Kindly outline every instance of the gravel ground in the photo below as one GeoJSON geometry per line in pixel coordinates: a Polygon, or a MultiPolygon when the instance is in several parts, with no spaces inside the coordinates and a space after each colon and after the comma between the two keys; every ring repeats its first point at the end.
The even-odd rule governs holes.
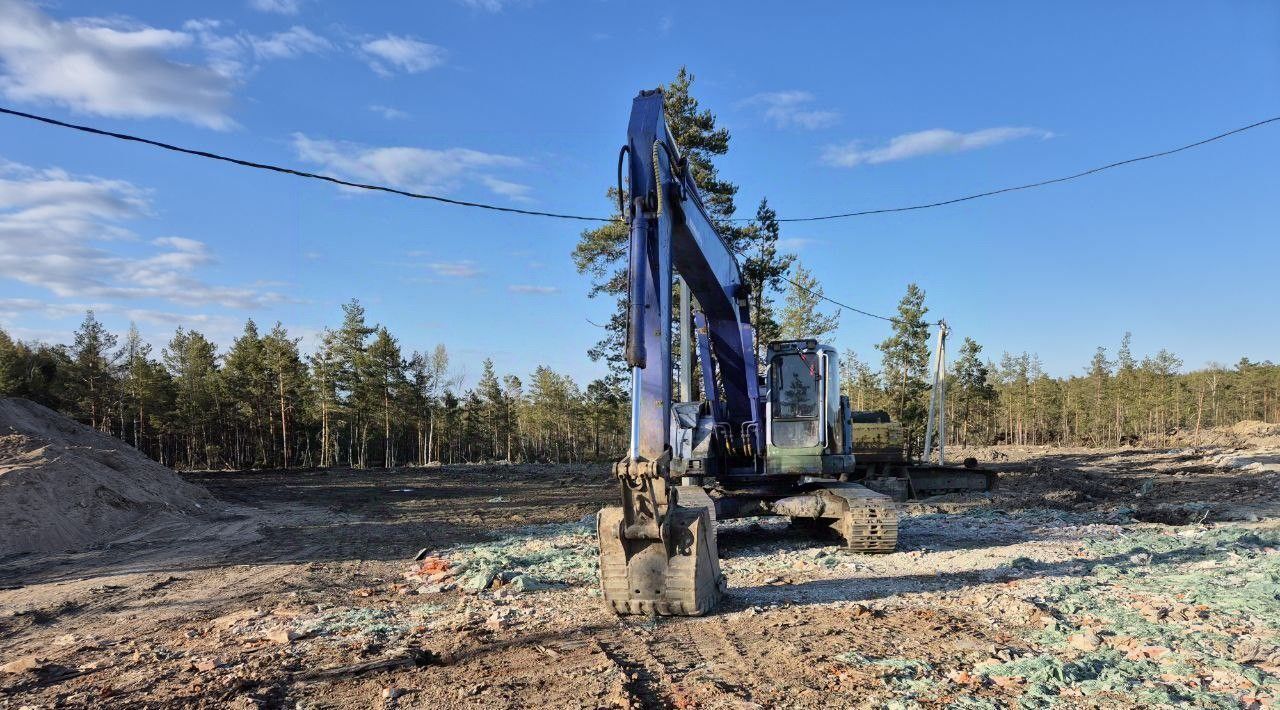
{"type": "Polygon", "coordinates": [[[775,519],[723,521],[719,540],[730,591],[716,614],[698,619],[620,619],[603,610],[597,589],[591,514],[615,495],[606,466],[481,466],[385,471],[265,472],[192,476],[238,512],[216,527],[74,554],[0,559],[0,705],[132,707],[981,707],[1272,707],[1280,693],[1280,474],[1263,466],[1233,466],[1223,461],[1266,459],[1264,448],[1164,446],[1157,449],[1065,450],[1013,448],[972,452],[1002,473],[994,495],[933,500],[904,506],[898,552],[873,556],[848,555],[775,519]]]}

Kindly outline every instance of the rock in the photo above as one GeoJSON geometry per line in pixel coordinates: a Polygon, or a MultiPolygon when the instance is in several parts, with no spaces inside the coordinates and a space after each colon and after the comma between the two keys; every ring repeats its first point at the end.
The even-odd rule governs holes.
{"type": "Polygon", "coordinates": [[[485,623],[485,628],[492,631],[497,631],[506,628],[509,624],[508,619],[511,613],[509,609],[497,609],[489,616],[485,623]]]}
{"type": "Polygon", "coordinates": [[[209,672],[215,670],[219,665],[215,660],[200,660],[198,661],[194,661],[191,665],[192,669],[199,672],[209,672]]]}
{"type": "Polygon", "coordinates": [[[287,628],[281,627],[268,632],[264,638],[269,641],[281,644],[289,644],[304,637],[305,635],[287,628]]]}
{"type": "Polygon", "coordinates": [[[382,693],[382,697],[387,700],[394,700],[402,696],[407,692],[403,689],[394,687],[388,687],[383,689],[382,693]]]}
{"type": "Polygon", "coordinates": [[[211,623],[215,628],[223,630],[228,630],[245,622],[262,617],[267,614],[263,611],[252,609],[243,609],[217,618],[211,623]]]}
{"type": "Polygon", "coordinates": [[[526,574],[521,574],[514,577],[508,584],[515,592],[525,592],[536,591],[549,588],[547,585],[526,574]]]}
{"type": "Polygon", "coordinates": [[[34,655],[30,655],[6,663],[0,666],[0,672],[8,674],[17,674],[39,670],[46,664],[45,659],[34,655]]]}
{"type": "Polygon", "coordinates": [[[1101,639],[1097,634],[1090,630],[1086,630],[1079,633],[1070,635],[1067,640],[1070,647],[1080,651],[1089,652],[1093,651],[1099,648],[1101,644],[1101,639]]]}

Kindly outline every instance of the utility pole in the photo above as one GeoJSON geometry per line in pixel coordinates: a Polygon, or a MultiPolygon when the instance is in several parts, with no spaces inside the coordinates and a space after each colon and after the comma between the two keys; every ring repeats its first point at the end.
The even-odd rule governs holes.
{"type": "Polygon", "coordinates": [[[940,320],[937,343],[935,350],[933,382],[929,406],[924,449],[922,461],[927,464],[931,461],[935,416],[937,421],[939,465],[945,465],[944,451],[945,443],[945,417],[946,339],[949,332],[949,327],[945,320],[940,320]]]}

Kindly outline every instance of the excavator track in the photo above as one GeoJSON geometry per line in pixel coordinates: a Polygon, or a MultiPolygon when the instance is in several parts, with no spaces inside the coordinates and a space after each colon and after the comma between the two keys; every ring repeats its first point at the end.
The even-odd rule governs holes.
{"type": "Polygon", "coordinates": [[[847,551],[859,553],[888,553],[896,550],[898,533],[898,519],[896,506],[890,496],[873,491],[861,485],[845,483],[824,486],[817,492],[827,500],[823,517],[833,521],[828,525],[842,537],[847,551]]]}

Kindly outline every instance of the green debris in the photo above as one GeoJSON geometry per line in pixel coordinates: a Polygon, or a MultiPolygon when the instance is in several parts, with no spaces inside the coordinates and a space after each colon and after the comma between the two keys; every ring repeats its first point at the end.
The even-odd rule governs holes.
{"type": "Polygon", "coordinates": [[[1041,654],[981,669],[981,673],[987,676],[1025,679],[1027,685],[1019,704],[1026,708],[1042,708],[1072,705],[1075,693],[1063,698],[1063,691],[1069,688],[1082,695],[1114,694],[1134,699],[1135,704],[1146,706],[1187,706],[1207,708],[1237,708],[1240,704],[1233,693],[1201,691],[1177,684],[1154,681],[1170,670],[1148,660],[1134,661],[1115,649],[1100,649],[1069,661],[1053,654],[1041,654]]]}
{"type": "Polygon", "coordinates": [[[328,611],[318,618],[304,622],[300,625],[301,630],[311,635],[321,636],[334,635],[357,635],[373,637],[384,637],[403,635],[413,627],[410,623],[399,621],[396,612],[388,609],[378,609],[359,607],[345,607],[328,611]]]}
{"type": "Polygon", "coordinates": [[[1270,628],[1280,630],[1280,556],[1265,550],[1280,547],[1280,530],[1254,530],[1236,527],[1220,527],[1208,529],[1184,528],[1174,533],[1142,528],[1115,539],[1086,542],[1086,548],[1107,563],[1095,565],[1094,574],[1103,580],[1121,585],[1129,590],[1154,594],[1181,594],[1184,603],[1205,605],[1215,612],[1264,621],[1270,628]],[[1149,556],[1148,564],[1133,564],[1132,556],[1149,556]]]}
{"type": "Polygon", "coordinates": [[[871,659],[853,652],[846,652],[833,656],[835,660],[854,666],[878,669],[882,674],[882,682],[898,695],[898,703],[886,707],[919,707],[915,700],[926,700],[936,698],[941,690],[941,682],[931,677],[933,669],[930,664],[915,659],[893,658],[871,659]]]}
{"type": "Polygon", "coordinates": [[[528,591],[552,585],[584,586],[595,584],[598,566],[595,532],[592,526],[584,522],[527,526],[518,529],[511,534],[489,542],[464,545],[442,551],[459,572],[459,586],[467,591],[478,592],[488,588],[499,574],[507,584],[517,581],[520,589],[528,591]]]}

